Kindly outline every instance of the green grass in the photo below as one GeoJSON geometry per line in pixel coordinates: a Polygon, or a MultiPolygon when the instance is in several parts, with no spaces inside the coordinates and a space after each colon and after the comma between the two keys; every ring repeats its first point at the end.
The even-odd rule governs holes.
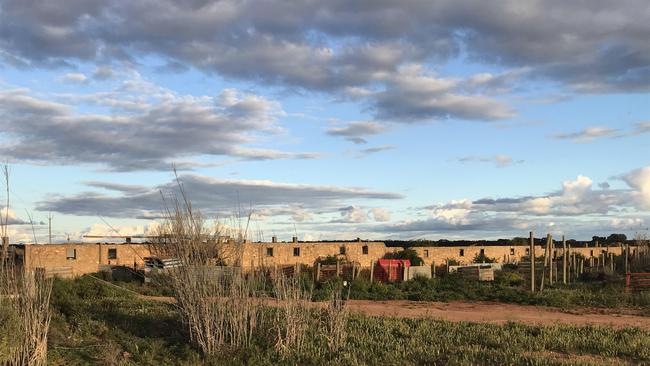
{"type": "MultiPolygon", "coordinates": [[[[568,310],[583,307],[615,308],[624,307],[637,307],[648,310],[650,305],[650,293],[643,293],[633,294],[625,292],[623,283],[615,281],[611,282],[598,281],[588,282],[581,282],[571,285],[560,285],[548,286],[544,291],[533,294],[523,286],[519,278],[508,272],[498,275],[495,282],[482,282],[466,280],[456,275],[450,275],[443,278],[430,279],[418,278],[406,282],[390,284],[371,282],[365,279],[359,279],[352,282],[350,289],[350,299],[383,300],[441,301],[445,302],[458,300],[475,301],[488,301],[557,307],[568,310]]],[[[315,299],[321,300],[327,297],[331,283],[318,284],[314,294],[315,299]]]]}
{"type": "Polygon", "coordinates": [[[218,358],[204,359],[196,349],[187,343],[187,337],[172,304],[142,301],[130,294],[110,287],[90,278],[81,278],[76,280],[55,280],[52,302],[53,316],[49,342],[49,363],[53,365],[239,365],[297,365],[375,365],[462,365],[493,364],[506,365],[650,364],[650,332],[637,329],[614,330],[610,328],[562,326],[543,327],[515,324],[499,325],[445,322],[427,319],[401,319],[354,316],[348,322],[348,342],[344,349],[334,353],[328,351],[325,340],[315,328],[304,351],[281,356],[272,348],[272,332],[260,331],[253,345],[249,349],[225,350],[218,358]]]}
{"type": "MultiPolygon", "coordinates": [[[[489,301],[529,305],[550,306],[570,310],[584,307],[607,308],[640,308],[643,314],[650,315],[650,293],[631,294],[624,291],[624,279],[620,277],[600,276],[586,274],[582,280],[570,285],[556,284],[552,286],[547,285],[544,291],[531,294],[519,273],[509,271],[499,271],[494,282],[481,282],[465,279],[453,274],[433,279],[417,278],[403,283],[372,283],[368,282],[369,272],[351,283],[350,298],[364,300],[402,300],[425,301],[489,301]]],[[[168,285],[144,284],[138,281],[118,281],[114,284],[144,295],[161,296],[173,296],[173,292],[168,285]]],[[[313,284],[313,275],[308,272],[302,272],[301,281],[304,287],[313,289],[313,299],[319,301],[327,300],[332,288],[340,285],[342,279],[334,279],[324,283],[313,284]]],[[[268,296],[273,296],[272,283],[268,281],[262,285],[266,287],[268,296]]],[[[164,278],[159,278],[158,283],[164,283],[164,278]]]]}

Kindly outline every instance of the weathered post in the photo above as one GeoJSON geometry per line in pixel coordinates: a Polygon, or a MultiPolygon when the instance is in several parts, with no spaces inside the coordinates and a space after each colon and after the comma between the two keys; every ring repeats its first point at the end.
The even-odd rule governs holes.
{"type": "Polygon", "coordinates": [[[580,259],[580,268],[579,272],[581,276],[584,272],[584,259],[580,259]]]}
{"type": "Polygon", "coordinates": [[[370,276],[370,281],[372,284],[373,280],[374,274],[374,270],[375,264],[374,266],[374,261],[371,261],[370,276]]]}
{"type": "Polygon", "coordinates": [[[436,271],[435,260],[433,260],[432,263],[431,267],[432,273],[432,278],[436,279],[436,271]]]}
{"type": "Polygon", "coordinates": [[[548,254],[549,248],[549,242],[550,234],[547,234],[547,239],[546,244],[544,248],[544,259],[542,271],[542,276],[540,286],[540,291],[544,290],[546,278],[546,271],[548,266],[549,268],[549,258],[548,254]]]}
{"type": "Polygon", "coordinates": [[[340,262],[341,261],[337,260],[336,265],[336,276],[337,278],[340,277],[340,262]]]}
{"type": "Polygon", "coordinates": [[[318,282],[320,281],[321,267],[321,263],[319,262],[317,263],[316,276],[316,282],[318,282]]]}
{"type": "Polygon", "coordinates": [[[553,283],[553,272],[555,265],[555,257],[553,252],[555,249],[555,244],[553,244],[553,235],[549,234],[548,235],[548,240],[547,238],[548,248],[548,264],[549,268],[548,275],[548,282],[551,286],[553,283]]]}
{"type": "Polygon", "coordinates": [[[627,242],[625,245],[625,272],[626,274],[629,273],[629,245],[627,242]]]}
{"type": "Polygon", "coordinates": [[[567,285],[567,267],[568,263],[567,256],[567,246],[564,234],[562,237],[563,249],[563,283],[567,285]]]}
{"type": "Polygon", "coordinates": [[[535,256],[534,239],[534,235],[532,231],[529,234],[530,238],[529,239],[529,246],[530,244],[529,253],[530,260],[531,276],[531,292],[534,293],[535,291],[535,256]]]}

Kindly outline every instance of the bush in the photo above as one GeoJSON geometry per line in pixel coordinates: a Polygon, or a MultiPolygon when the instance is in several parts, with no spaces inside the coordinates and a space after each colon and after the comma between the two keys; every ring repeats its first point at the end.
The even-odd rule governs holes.
{"type": "Polygon", "coordinates": [[[323,258],[319,258],[316,263],[320,263],[322,265],[333,265],[337,264],[339,260],[337,256],[333,255],[329,255],[323,258]]]}
{"type": "Polygon", "coordinates": [[[494,263],[497,261],[495,260],[497,259],[488,257],[482,252],[481,252],[474,256],[472,263],[494,263]]]}
{"type": "Polygon", "coordinates": [[[388,259],[409,259],[411,266],[421,266],[424,262],[422,258],[418,256],[417,252],[412,249],[405,249],[398,252],[390,252],[385,254],[383,258],[388,259]]]}
{"type": "Polygon", "coordinates": [[[18,348],[17,340],[21,338],[17,335],[21,332],[19,314],[17,314],[12,310],[11,306],[7,306],[4,302],[6,300],[0,300],[0,365],[8,364],[10,357],[18,348]]]}
{"type": "Polygon", "coordinates": [[[505,286],[512,286],[516,287],[524,285],[524,279],[519,273],[508,271],[496,271],[495,276],[495,282],[500,285],[505,286]]]}

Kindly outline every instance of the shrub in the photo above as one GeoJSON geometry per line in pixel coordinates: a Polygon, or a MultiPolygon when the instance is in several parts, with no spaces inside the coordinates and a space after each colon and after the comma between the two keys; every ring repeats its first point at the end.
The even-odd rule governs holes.
{"type": "Polygon", "coordinates": [[[328,256],[320,258],[317,261],[317,263],[319,263],[322,265],[333,265],[337,264],[339,260],[337,256],[333,255],[328,255],[328,256]]]}
{"type": "Polygon", "coordinates": [[[522,286],[524,283],[524,279],[519,273],[508,271],[497,271],[495,274],[495,280],[497,284],[505,286],[522,286]]]}
{"type": "Polygon", "coordinates": [[[473,263],[495,263],[497,259],[493,258],[487,257],[483,252],[479,252],[473,259],[473,263]]]}
{"type": "Polygon", "coordinates": [[[385,254],[384,257],[386,259],[408,259],[411,265],[416,266],[420,266],[424,263],[423,259],[419,256],[415,250],[411,249],[405,249],[398,252],[390,252],[385,254]]]}

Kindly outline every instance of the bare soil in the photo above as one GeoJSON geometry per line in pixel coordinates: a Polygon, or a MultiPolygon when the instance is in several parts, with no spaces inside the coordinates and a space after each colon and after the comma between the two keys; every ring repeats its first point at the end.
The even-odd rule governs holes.
{"type": "MultiPolygon", "coordinates": [[[[473,322],[503,324],[510,322],[514,322],[538,325],[550,325],[561,324],[582,326],[586,325],[603,326],[610,326],[616,328],[638,327],[650,331],[650,317],[643,316],[641,311],[634,309],[616,309],[582,308],[567,312],[557,308],[489,302],[467,302],[463,301],[443,302],[423,302],[400,300],[382,301],[360,300],[349,300],[348,304],[351,313],[373,316],[415,318],[429,318],[457,322],[473,322]]],[[[175,302],[172,297],[141,296],[142,299],[152,301],[175,302]]],[[[324,306],[325,302],[311,303],[315,306],[324,306]]],[[[273,305],[276,301],[269,299],[268,304],[273,305]]]]}
{"type": "Polygon", "coordinates": [[[558,324],[611,326],[617,328],[638,327],[643,329],[650,330],[650,317],[642,316],[640,311],[632,309],[604,309],[586,308],[573,311],[569,313],[557,308],[489,302],[471,302],[457,301],[444,303],[440,302],[387,301],[349,300],[350,312],[374,316],[404,317],[411,318],[430,318],[458,322],[462,321],[503,324],[509,322],[515,322],[540,325],[551,325],[558,324]]]}

